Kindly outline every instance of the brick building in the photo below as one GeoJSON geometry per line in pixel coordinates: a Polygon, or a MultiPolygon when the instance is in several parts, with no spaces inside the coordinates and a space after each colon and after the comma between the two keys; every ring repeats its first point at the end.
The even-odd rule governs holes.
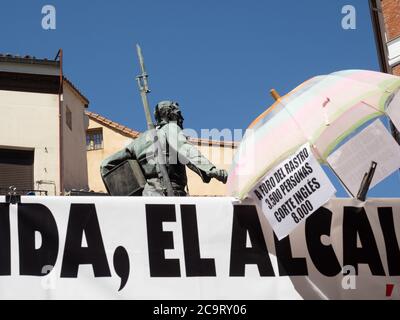
{"type": "MultiPolygon", "coordinates": [[[[388,73],[400,76],[400,0],[369,0],[372,23],[380,67],[382,72],[388,73]]],[[[391,125],[392,133],[397,142],[400,144],[400,133],[392,123],[391,125]]]]}
{"type": "Polygon", "coordinates": [[[381,71],[400,76],[400,0],[370,0],[370,6],[372,22],[374,30],[379,60],[381,68],[381,71]]]}

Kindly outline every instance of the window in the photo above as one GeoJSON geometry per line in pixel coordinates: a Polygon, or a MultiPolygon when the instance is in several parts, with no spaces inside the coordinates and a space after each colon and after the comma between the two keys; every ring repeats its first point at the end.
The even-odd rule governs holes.
{"type": "Polygon", "coordinates": [[[103,149],[103,135],[102,128],[98,129],[92,129],[87,131],[86,140],[87,149],[88,151],[92,150],[96,150],[103,149]]]}
{"type": "Polygon", "coordinates": [[[0,194],[3,195],[9,191],[8,187],[12,186],[16,187],[18,193],[18,190],[23,191],[33,190],[34,186],[34,150],[28,150],[0,149],[0,194]]]}
{"type": "Polygon", "coordinates": [[[70,130],[72,130],[72,113],[68,106],[66,106],[66,123],[70,130]]]}

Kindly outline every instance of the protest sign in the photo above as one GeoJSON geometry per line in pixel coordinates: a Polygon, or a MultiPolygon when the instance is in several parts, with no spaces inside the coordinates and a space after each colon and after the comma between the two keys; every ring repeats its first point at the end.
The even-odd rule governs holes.
{"type": "Polygon", "coordinates": [[[263,177],[250,194],[266,216],[279,240],[285,237],[315,211],[327,202],[334,195],[336,191],[332,184],[315,158],[308,143],[299,148],[293,155],[282,162],[263,177]]]}

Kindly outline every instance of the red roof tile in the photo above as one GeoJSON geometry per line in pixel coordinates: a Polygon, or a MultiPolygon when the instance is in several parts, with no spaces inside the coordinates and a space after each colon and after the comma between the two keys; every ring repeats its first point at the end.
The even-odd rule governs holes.
{"type": "Polygon", "coordinates": [[[131,129],[118,123],[112,121],[92,112],[86,111],[85,113],[93,120],[94,120],[105,126],[109,127],[113,129],[126,136],[128,136],[132,138],[136,138],[139,136],[140,132],[131,129]]]}
{"type": "MultiPolygon", "coordinates": [[[[103,125],[111,128],[126,136],[133,138],[137,138],[139,136],[140,132],[131,129],[125,126],[92,112],[86,111],[86,114],[93,120],[98,122],[103,125]]],[[[239,143],[235,141],[218,141],[206,139],[193,138],[189,138],[190,142],[197,145],[205,145],[225,147],[236,148],[238,147],[239,143]]]]}

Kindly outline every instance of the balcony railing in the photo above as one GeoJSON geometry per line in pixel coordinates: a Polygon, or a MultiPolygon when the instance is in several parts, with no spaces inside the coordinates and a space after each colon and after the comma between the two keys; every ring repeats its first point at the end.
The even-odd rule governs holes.
{"type": "MultiPolygon", "coordinates": [[[[16,195],[21,195],[21,196],[25,195],[40,196],[46,196],[48,195],[48,191],[44,190],[21,190],[17,189],[14,191],[13,189],[12,193],[16,195]]],[[[0,188],[0,195],[7,195],[10,193],[10,189],[8,188],[0,188]]]]}

